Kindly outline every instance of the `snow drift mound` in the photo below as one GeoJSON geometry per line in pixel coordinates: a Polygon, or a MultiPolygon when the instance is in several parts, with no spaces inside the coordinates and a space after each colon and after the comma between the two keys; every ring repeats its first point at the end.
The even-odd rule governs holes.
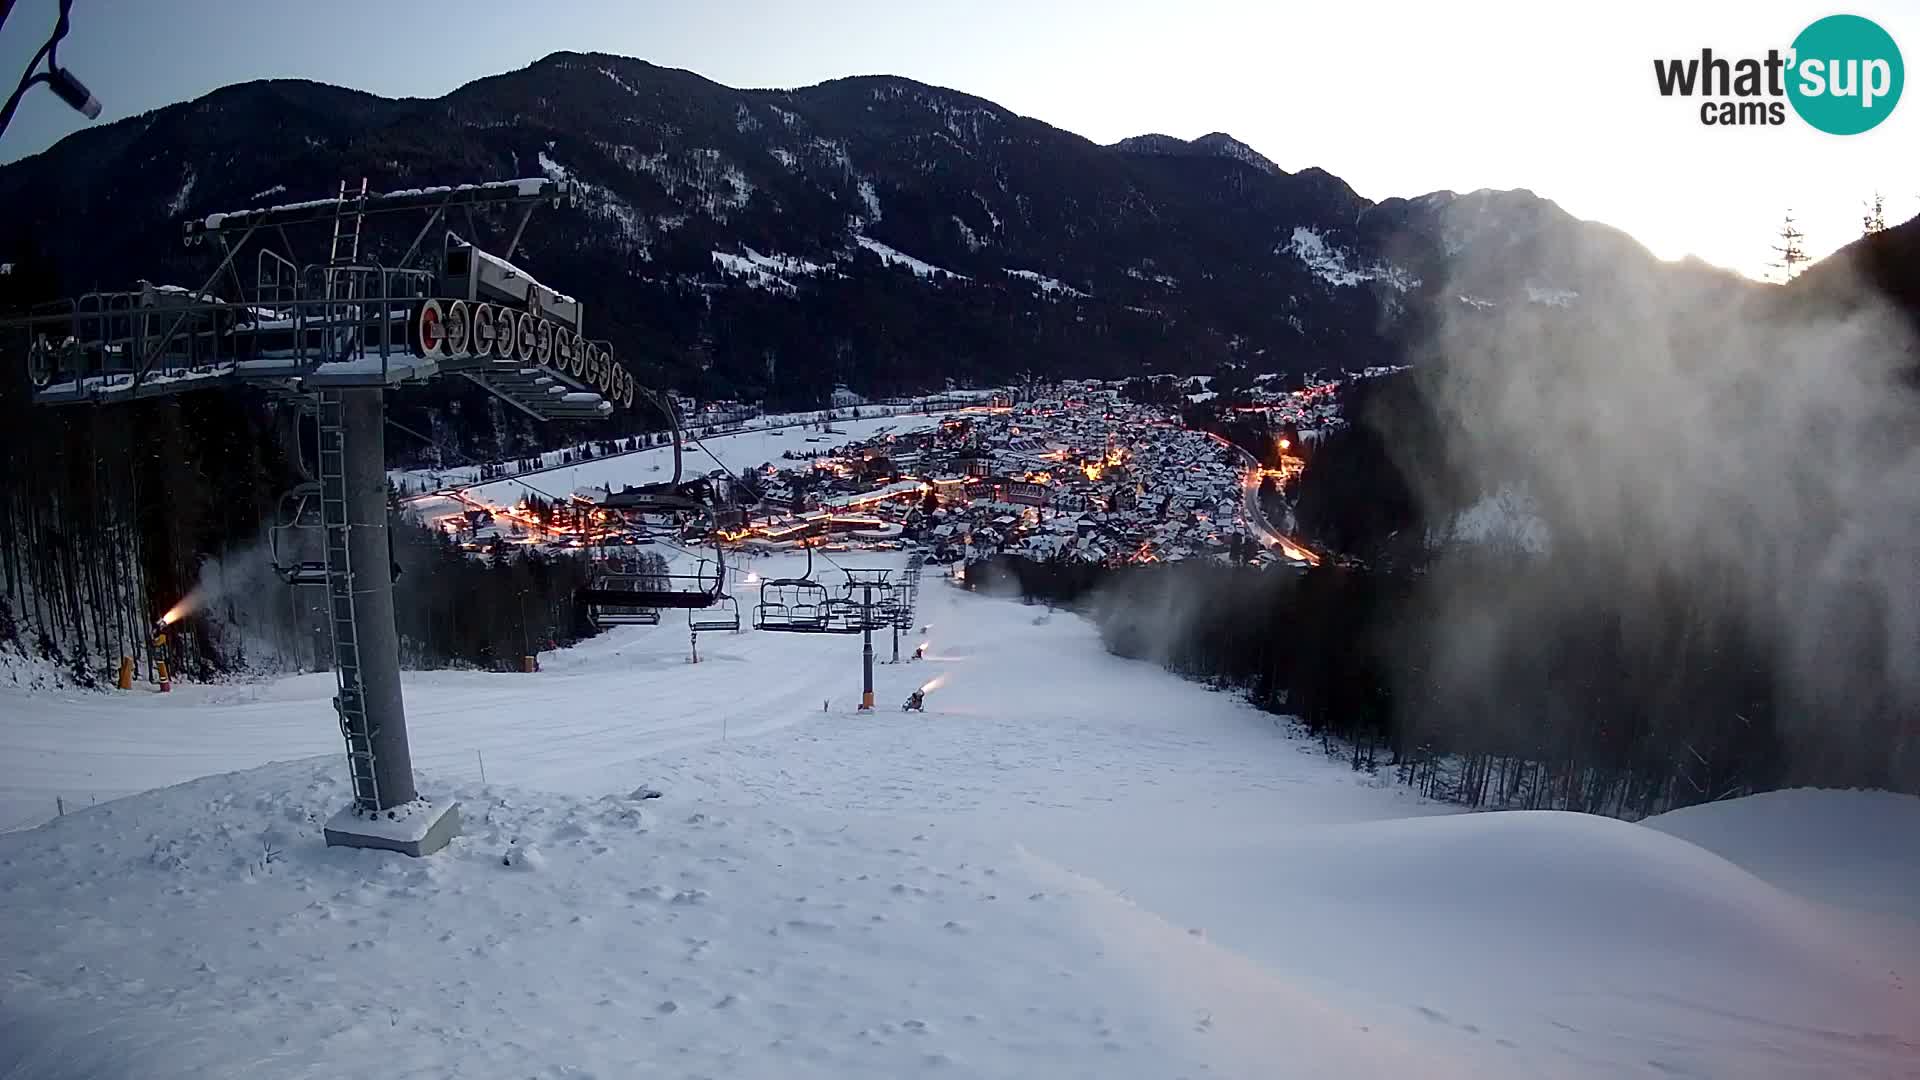
{"type": "Polygon", "coordinates": [[[1886,792],[1797,789],[1690,807],[1648,819],[1642,824],[1712,851],[1778,887],[1840,907],[1910,916],[1920,909],[1920,798],[1886,792]]]}
{"type": "MultiPolygon", "coordinates": [[[[1920,927],[1867,924],[1770,883],[1699,845],[1659,830],[1606,818],[1546,811],[1484,813],[1313,826],[1246,823],[1237,829],[1155,831],[1150,822],[1104,849],[1067,838],[1035,838],[1030,849],[1264,972],[1258,980],[1215,957],[1180,965],[1177,956],[1113,933],[1108,949],[1117,957],[1139,952],[1181,978],[1191,996],[1219,1001],[1257,997],[1274,1010],[1261,1028],[1274,1038],[1267,1075],[1287,1075],[1285,1049],[1304,1017],[1348,1018],[1478,1076],[1920,1076],[1920,1007],[1905,985],[1920,927]],[[1143,863],[1160,872],[1149,880],[1133,870],[1143,863]]],[[[1338,1047],[1338,1033],[1323,1022],[1317,1048],[1338,1047]]],[[[1726,832],[1738,836],[1738,806],[1728,806],[1726,832]]],[[[1302,1075],[1369,1075],[1363,1071],[1307,1070],[1302,1075]]]]}
{"type": "Polygon", "coordinates": [[[1332,828],[1323,836],[1310,883],[1326,902],[1350,909],[1387,905],[1403,913],[1405,898],[1416,897],[1421,922],[1498,927],[1489,947],[1527,952],[1573,943],[1623,959],[1638,953],[1729,971],[1746,970],[1777,972],[1817,964],[1833,943],[1803,903],[1715,854],[1671,835],[1611,819],[1556,811],[1525,811],[1396,820],[1332,828]]]}
{"type": "MultiPolygon", "coordinates": [[[[1920,1019],[1895,964],[1861,928],[1687,840],[1635,824],[1566,812],[1487,813],[1264,831],[1254,835],[1182,838],[1165,884],[1128,890],[1134,902],[1207,931],[1210,939],[1282,975],[1314,978],[1370,1001],[1413,1001],[1430,1020],[1496,1034],[1530,1047],[1602,1025],[1615,1034],[1605,1056],[1584,1048],[1580,1072],[1644,1071],[1663,1032],[1687,1029],[1690,1058],[1664,1063],[1726,1075],[1780,1060],[1744,1058],[1746,1041],[1795,1042],[1799,1061],[1819,1061],[1841,1047],[1869,1047],[1870,1072],[1892,1057],[1920,1068],[1920,1019]]],[[[1095,878],[1116,879],[1133,853],[1116,853],[1110,866],[1086,862],[1073,868],[1095,878]]]]}

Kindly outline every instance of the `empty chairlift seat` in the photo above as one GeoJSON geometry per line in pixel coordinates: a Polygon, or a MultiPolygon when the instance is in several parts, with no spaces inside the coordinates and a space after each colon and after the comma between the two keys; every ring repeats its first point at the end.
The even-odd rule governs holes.
{"type": "Polygon", "coordinates": [[[627,571],[617,559],[608,563],[612,568],[596,573],[588,587],[577,591],[575,600],[586,607],[589,619],[597,626],[622,625],[658,625],[661,610],[689,610],[692,623],[692,612],[723,606],[731,614],[710,619],[724,629],[738,629],[737,605],[724,591],[724,568],[702,559],[697,573],[681,575],[627,571]]]}
{"type": "Polygon", "coordinates": [[[741,626],[739,608],[736,600],[730,595],[723,595],[710,607],[699,609],[689,609],[688,614],[689,629],[694,632],[730,632],[739,630],[741,626]]]}
{"type": "Polygon", "coordinates": [[[760,598],[755,610],[754,625],[755,629],[781,632],[825,632],[828,627],[827,615],[830,596],[826,586],[808,578],[770,579],[762,583],[760,598]]]}
{"type": "Polygon", "coordinates": [[[597,577],[592,586],[576,595],[576,600],[585,605],[589,620],[595,627],[603,629],[620,625],[657,625],[660,621],[659,609],[646,603],[638,582],[629,580],[630,575],[609,575],[597,577]]]}

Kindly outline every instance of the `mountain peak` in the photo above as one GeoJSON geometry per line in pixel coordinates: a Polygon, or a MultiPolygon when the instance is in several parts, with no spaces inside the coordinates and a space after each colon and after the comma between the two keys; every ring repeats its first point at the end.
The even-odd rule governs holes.
{"type": "Polygon", "coordinates": [[[1213,132],[1192,141],[1191,145],[1198,150],[1239,160],[1271,175],[1284,175],[1283,171],[1274,163],[1248,145],[1223,132],[1213,132]]]}
{"type": "Polygon", "coordinates": [[[1148,133],[1121,139],[1109,147],[1124,153],[1155,154],[1170,154],[1187,152],[1190,146],[1188,142],[1173,136],[1159,133],[1148,133]]]}
{"type": "Polygon", "coordinates": [[[1164,134],[1152,133],[1126,138],[1111,144],[1111,148],[1123,153],[1156,156],[1224,157],[1241,162],[1270,175],[1283,176],[1287,174],[1270,160],[1244,143],[1224,132],[1213,132],[1190,141],[1164,134]]]}

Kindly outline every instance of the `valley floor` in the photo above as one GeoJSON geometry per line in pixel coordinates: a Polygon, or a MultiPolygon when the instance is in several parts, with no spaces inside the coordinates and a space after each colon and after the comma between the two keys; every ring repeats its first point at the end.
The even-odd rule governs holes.
{"type": "Polygon", "coordinates": [[[1785,792],[1683,811],[1638,825],[1558,813],[1457,814],[1325,758],[1240,701],[1104,653],[1092,626],[1065,614],[957,592],[930,572],[921,591],[929,659],[878,668],[878,712],[858,714],[859,639],[759,633],[702,635],[700,665],[687,664],[684,628],[625,629],[546,658],[539,674],[412,673],[407,714],[424,791],[461,802],[465,834],[427,860],[322,847],[318,823],[348,800],[327,675],[151,694],[0,694],[0,825],[59,819],[0,836],[0,1076],[783,1077],[1920,1076],[1920,1003],[1904,983],[1920,965],[1920,799],[1861,792],[1785,792]],[[924,716],[897,710],[908,690],[939,676],[924,716]]]}

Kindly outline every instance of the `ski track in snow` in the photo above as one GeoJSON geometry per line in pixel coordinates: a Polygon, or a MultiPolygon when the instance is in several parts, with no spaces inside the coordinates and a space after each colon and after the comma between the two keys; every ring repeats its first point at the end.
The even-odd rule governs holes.
{"type": "MultiPolygon", "coordinates": [[[[408,673],[407,716],[423,793],[461,802],[465,831],[446,852],[424,860],[323,847],[318,824],[348,800],[326,675],[135,694],[0,692],[0,813],[30,816],[53,795],[136,793],[0,839],[0,1076],[384,1075],[397,1077],[1406,1076],[1884,1076],[1920,1074],[1920,1029],[1903,977],[1920,959],[1920,854],[1909,841],[1859,842],[1863,813],[1890,836],[1920,837],[1920,800],[1865,793],[1792,792],[1681,812],[1643,826],[1563,814],[1456,814],[1328,759],[1240,701],[1105,653],[1092,625],[1068,615],[957,592],[929,565],[919,603],[929,659],[876,667],[878,712],[858,714],[859,638],[759,633],[702,635],[700,665],[687,665],[685,627],[623,628],[543,659],[540,674],[408,673]],[[907,691],[944,672],[923,716],[897,710],[907,691]]],[[[785,554],[743,567],[769,577],[804,565],[785,554]]],[[[843,565],[897,564],[901,557],[845,553],[843,565]]],[[[744,615],[754,590],[735,575],[744,615]]]]}

